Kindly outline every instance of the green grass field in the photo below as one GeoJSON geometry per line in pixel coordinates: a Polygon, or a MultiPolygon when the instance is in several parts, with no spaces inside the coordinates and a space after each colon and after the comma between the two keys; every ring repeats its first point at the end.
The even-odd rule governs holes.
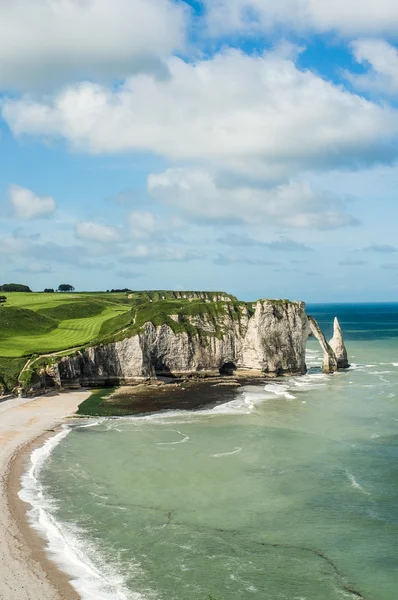
{"type": "Polygon", "coordinates": [[[96,340],[102,340],[130,323],[133,304],[125,294],[110,294],[100,293],[96,294],[28,293],[7,293],[7,302],[0,306],[0,381],[10,389],[10,383],[15,383],[19,372],[31,355],[46,354],[83,346],[96,340]]]}

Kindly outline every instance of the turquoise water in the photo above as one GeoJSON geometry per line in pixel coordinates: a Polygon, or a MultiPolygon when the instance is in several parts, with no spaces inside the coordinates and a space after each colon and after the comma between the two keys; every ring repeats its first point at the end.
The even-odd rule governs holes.
{"type": "Polygon", "coordinates": [[[308,341],[308,375],[245,387],[232,402],[199,412],[173,412],[136,418],[105,419],[64,431],[36,456],[36,470],[24,487],[34,506],[31,518],[48,539],[52,558],[72,575],[82,599],[207,600],[211,594],[216,600],[336,600],[341,599],[396,600],[398,583],[398,305],[310,306],[308,312],[318,318],[325,332],[330,333],[333,316],[339,315],[353,368],[329,377],[320,373],[321,356],[315,341],[308,341]]]}

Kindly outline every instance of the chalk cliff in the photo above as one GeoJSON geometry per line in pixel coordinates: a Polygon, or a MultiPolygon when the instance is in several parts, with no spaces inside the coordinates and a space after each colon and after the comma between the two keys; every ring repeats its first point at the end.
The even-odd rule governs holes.
{"type": "Polygon", "coordinates": [[[335,345],[339,358],[328,343],[315,320],[307,316],[304,302],[261,300],[251,306],[241,303],[238,310],[230,301],[226,301],[217,316],[207,312],[190,316],[170,314],[170,322],[156,326],[150,321],[146,322],[137,334],[115,342],[95,346],[60,360],[57,367],[59,379],[63,385],[104,385],[126,383],[159,375],[215,375],[233,372],[244,375],[259,375],[302,374],[306,372],[305,355],[306,340],[311,332],[317,337],[324,351],[324,372],[333,373],[343,361],[342,336],[335,345]],[[187,330],[177,327],[182,318],[190,324],[187,330]],[[175,322],[177,329],[172,330],[175,322]]]}
{"type": "MultiPolygon", "coordinates": [[[[61,359],[58,365],[60,377],[63,384],[78,382],[85,384],[96,382],[121,381],[127,382],[131,379],[146,378],[161,374],[184,375],[194,373],[210,375],[233,371],[250,374],[260,374],[305,373],[305,346],[308,335],[308,322],[304,303],[266,300],[256,302],[251,312],[246,305],[241,304],[239,318],[227,301],[217,319],[206,313],[189,317],[189,322],[197,333],[182,331],[176,333],[167,323],[156,327],[152,322],[145,323],[141,332],[136,335],[114,343],[94,347],[78,353],[74,356],[61,359]]],[[[174,321],[179,319],[179,315],[172,315],[174,321]]]]}

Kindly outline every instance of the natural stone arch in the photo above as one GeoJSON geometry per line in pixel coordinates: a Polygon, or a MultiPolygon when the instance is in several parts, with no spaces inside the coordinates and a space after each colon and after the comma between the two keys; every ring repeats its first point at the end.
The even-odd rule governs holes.
{"type": "Polygon", "coordinates": [[[313,317],[309,316],[308,319],[310,333],[317,339],[322,349],[323,353],[323,362],[322,369],[324,373],[332,373],[338,370],[338,363],[337,359],[333,350],[327,341],[324,335],[317,322],[313,317]]]}

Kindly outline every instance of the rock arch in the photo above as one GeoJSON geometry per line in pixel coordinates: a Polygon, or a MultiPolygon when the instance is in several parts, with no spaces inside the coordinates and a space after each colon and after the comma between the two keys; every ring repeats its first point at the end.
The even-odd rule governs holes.
{"type": "Polygon", "coordinates": [[[322,369],[324,373],[333,373],[340,369],[348,368],[349,366],[346,348],[345,347],[340,326],[337,317],[334,320],[334,334],[332,339],[328,343],[318,323],[315,318],[308,316],[309,330],[309,334],[311,334],[318,340],[323,352],[323,360],[322,369]]]}

